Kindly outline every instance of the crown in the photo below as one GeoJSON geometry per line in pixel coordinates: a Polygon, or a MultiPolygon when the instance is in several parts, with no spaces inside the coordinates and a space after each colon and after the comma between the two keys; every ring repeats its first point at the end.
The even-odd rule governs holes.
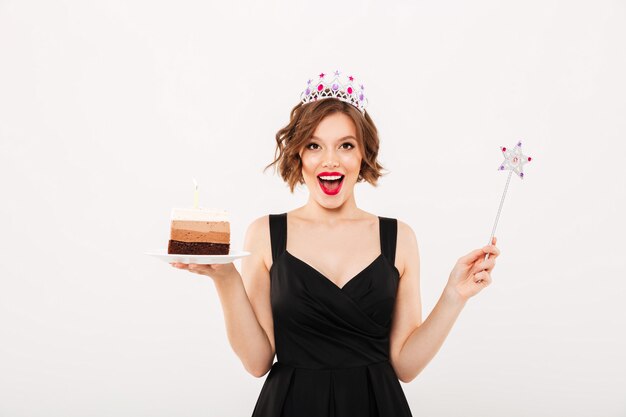
{"type": "Polygon", "coordinates": [[[347,77],[340,77],[340,73],[338,70],[334,72],[334,78],[326,78],[327,74],[321,73],[316,84],[312,84],[313,80],[311,79],[308,80],[306,89],[301,93],[301,101],[305,103],[333,97],[350,104],[356,107],[364,116],[367,103],[367,99],[364,93],[364,87],[361,83],[358,89],[354,87],[354,77],[351,75],[347,77]]]}

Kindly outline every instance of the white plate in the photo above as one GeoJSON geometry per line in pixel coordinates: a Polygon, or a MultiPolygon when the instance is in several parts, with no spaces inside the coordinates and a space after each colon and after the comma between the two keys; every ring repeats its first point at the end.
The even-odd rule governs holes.
{"type": "Polygon", "coordinates": [[[198,255],[176,254],[168,254],[166,250],[153,250],[155,251],[145,252],[145,254],[153,256],[167,262],[175,262],[189,264],[223,264],[232,262],[236,259],[250,255],[250,252],[245,251],[231,250],[228,255],[198,255]]]}

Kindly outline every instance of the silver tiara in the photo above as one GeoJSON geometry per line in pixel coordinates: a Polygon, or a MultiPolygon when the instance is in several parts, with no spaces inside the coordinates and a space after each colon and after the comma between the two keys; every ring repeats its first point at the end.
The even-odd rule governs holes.
{"type": "Polygon", "coordinates": [[[301,102],[306,103],[323,99],[333,97],[350,104],[356,107],[364,116],[367,103],[367,99],[364,93],[364,86],[361,84],[358,85],[359,89],[355,87],[354,77],[351,75],[347,77],[340,77],[340,73],[337,69],[334,74],[334,78],[327,78],[327,74],[321,73],[317,81],[314,85],[312,79],[307,80],[307,88],[301,94],[301,102]]]}

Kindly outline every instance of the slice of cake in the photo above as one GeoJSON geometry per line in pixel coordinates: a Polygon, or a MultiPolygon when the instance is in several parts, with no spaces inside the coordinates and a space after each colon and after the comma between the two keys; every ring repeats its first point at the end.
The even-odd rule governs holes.
{"type": "Polygon", "coordinates": [[[168,246],[168,254],[214,255],[225,255],[229,253],[230,241],[230,226],[228,213],[224,210],[201,208],[173,208],[171,214],[171,229],[170,238],[168,246]]]}

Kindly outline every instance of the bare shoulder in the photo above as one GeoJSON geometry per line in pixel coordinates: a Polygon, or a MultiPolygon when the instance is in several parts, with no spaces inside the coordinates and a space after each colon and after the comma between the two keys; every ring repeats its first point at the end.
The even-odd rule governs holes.
{"type": "Polygon", "coordinates": [[[248,229],[255,232],[259,232],[263,233],[265,228],[265,226],[269,226],[269,215],[264,215],[253,220],[248,227],[248,229]]]}
{"type": "Polygon", "coordinates": [[[401,276],[403,275],[408,263],[412,263],[419,262],[419,256],[417,239],[414,231],[407,223],[398,219],[397,224],[396,262],[396,264],[401,276]]]}
{"type": "Polygon", "coordinates": [[[416,237],[415,233],[409,224],[403,221],[398,219],[397,221],[398,227],[398,238],[397,236],[398,243],[409,244],[411,241],[416,242],[416,237]]]}
{"type": "Polygon", "coordinates": [[[246,232],[244,246],[244,250],[252,252],[257,257],[263,260],[263,263],[269,271],[271,260],[271,249],[271,244],[269,222],[269,215],[265,215],[255,219],[250,223],[246,232]]]}

